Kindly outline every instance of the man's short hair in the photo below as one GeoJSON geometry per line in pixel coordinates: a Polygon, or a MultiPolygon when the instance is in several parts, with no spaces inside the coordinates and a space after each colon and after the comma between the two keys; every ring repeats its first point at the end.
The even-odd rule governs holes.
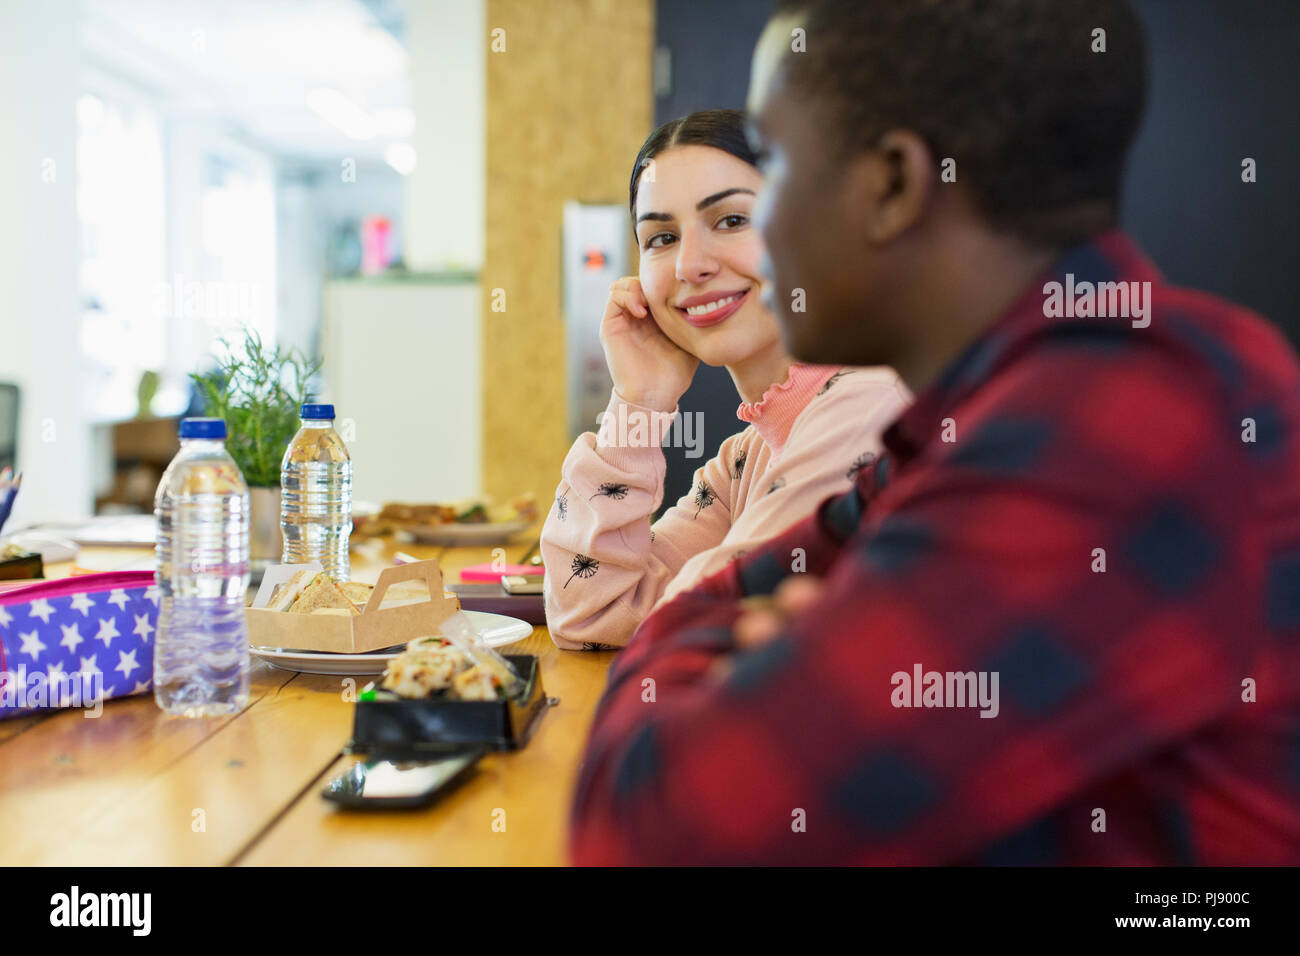
{"type": "Polygon", "coordinates": [[[831,146],[842,158],[873,147],[888,129],[910,129],[925,138],[938,160],[955,159],[957,182],[965,185],[984,218],[994,227],[1036,241],[1058,244],[1081,240],[1097,228],[1097,207],[1109,226],[1118,208],[1125,157],[1140,123],[1146,95],[1146,47],[1140,23],[1128,0],[778,0],[776,14],[794,17],[805,33],[806,52],[788,54],[784,66],[793,90],[816,98],[831,146]],[[1092,215],[1071,214],[1092,207],[1092,215]]]}

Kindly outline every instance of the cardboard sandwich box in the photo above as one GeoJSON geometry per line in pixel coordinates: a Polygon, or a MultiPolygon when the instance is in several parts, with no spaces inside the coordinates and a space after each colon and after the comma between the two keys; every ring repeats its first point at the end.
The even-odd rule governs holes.
{"type": "Polygon", "coordinates": [[[305,614],[268,608],[274,590],[301,571],[321,572],[320,564],[269,566],[252,605],[246,609],[250,644],[259,647],[356,654],[401,645],[417,637],[438,634],[442,622],[460,609],[456,597],[444,593],[442,574],[436,560],[431,559],[384,569],[360,614],[349,608],[322,607],[305,614]],[[424,582],[428,593],[414,593],[410,587],[392,587],[405,582],[424,582]]]}

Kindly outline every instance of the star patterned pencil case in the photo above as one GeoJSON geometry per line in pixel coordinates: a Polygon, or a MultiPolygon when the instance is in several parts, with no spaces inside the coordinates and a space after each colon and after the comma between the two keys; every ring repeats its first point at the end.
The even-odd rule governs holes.
{"type": "Polygon", "coordinates": [[[92,574],[12,586],[0,591],[0,719],[57,707],[82,707],[99,712],[103,700],[148,692],[152,689],[154,633],[158,622],[159,596],[152,571],[129,571],[92,574]]]}

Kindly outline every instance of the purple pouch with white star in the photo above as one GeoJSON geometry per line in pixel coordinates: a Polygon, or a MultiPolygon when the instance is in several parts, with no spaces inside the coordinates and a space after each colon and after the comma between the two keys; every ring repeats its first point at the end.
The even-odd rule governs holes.
{"type": "Polygon", "coordinates": [[[158,620],[158,594],[152,570],[92,574],[20,585],[0,590],[0,719],[56,707],[98,708],[102,700],[150,692],[153,667],[153,636],[158,620]]]}

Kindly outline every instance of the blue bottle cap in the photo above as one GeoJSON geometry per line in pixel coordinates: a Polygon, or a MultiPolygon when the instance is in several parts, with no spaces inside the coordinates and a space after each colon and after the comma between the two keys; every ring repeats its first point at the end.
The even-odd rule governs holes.
{"type": "Polygon", "coordinates": [[[305,420],[334,420],[336,415],[333,404],[302,404],[300,411],[300,417],[305,420]]]}
{"type": "Polygon", "coordinates": [[[225,420],[218,418],[186,418],[181,421],[179,428],[179,438],[184,439],[206,439],[225,440],[227,433],[225,420]]]}

